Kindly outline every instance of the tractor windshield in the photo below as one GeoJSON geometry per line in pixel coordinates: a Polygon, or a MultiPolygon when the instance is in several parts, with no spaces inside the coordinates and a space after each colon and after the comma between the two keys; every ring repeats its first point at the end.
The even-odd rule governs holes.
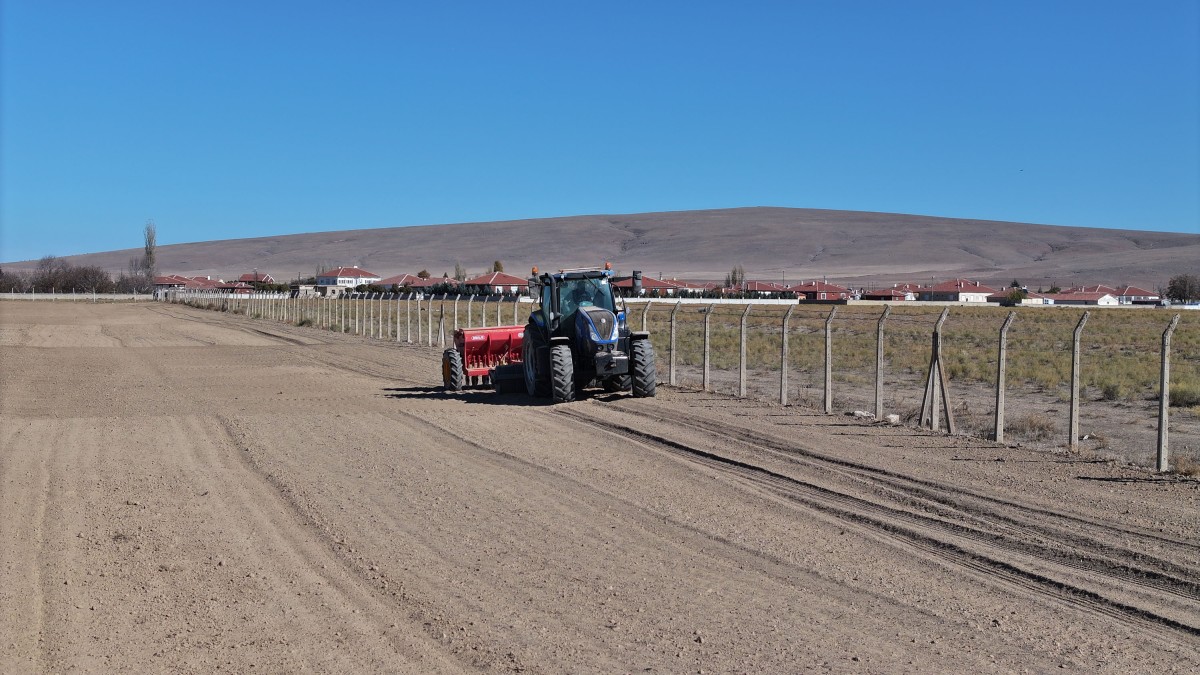
{"type": "Polygon", "coordinates": [[[560,315],[566,316],[574,312],[581,307],[598,307],[615,312],[611,287],[607,278],[591,279],[577,279],[565,280],[559,283],[559,299],[560,315]]]}

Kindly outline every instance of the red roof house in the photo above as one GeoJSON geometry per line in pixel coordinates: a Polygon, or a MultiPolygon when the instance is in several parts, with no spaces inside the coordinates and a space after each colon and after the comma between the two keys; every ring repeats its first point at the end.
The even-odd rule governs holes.
{"type": "Polygon", "coordinates": [[[254,272],[243,274],[236,281],[250,284],[259,283],[275,284],[276,282],[270,274],[254,272]]]}
{"type": "Polygon", "coordinates": [[[797,298],[812,301],[845,300],[849,299],[851,295],[851,289],[822,281],[810,281],[791,286],[789,290],[796,294],[797,298]]]}
{"type": "Polygon", "coordinates": [[[528,287],[528,281],[520,277],[503,272],[493,272],[464,281],[463,286],[470,292],[506,295],[512,295],[524,293],[528,287]]]}

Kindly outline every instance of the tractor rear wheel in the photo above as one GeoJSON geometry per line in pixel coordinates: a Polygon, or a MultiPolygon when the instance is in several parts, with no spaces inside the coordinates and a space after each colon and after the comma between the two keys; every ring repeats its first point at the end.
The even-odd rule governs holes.
{"type": "Polygon", "coordinates": [[[634,397],[655,397],[657,378],[655,355],[652,343],[647,339],[633,341],[631,348],[632,374],[632,393],[634,397]]]}
{"type": "Polygon", "coordinates": [[[576,393],[572,352],[569,345],[557,344],[550,347],[550,354],[551,394],[554,403],[558,403],[574,401],[576,393]]]}
{"type": "Polygon", "coordinates": [[[530,396],[543,398],[550,395],[550,386],[547,374],[549,369],[545,358],[546,352],[543,340],[538,329],[531,323],[526,326],[522,346],[522,362],[526,392],[530,396]]]}
{"type": "Polygon", "coordinates": [[[444,389],[448,391],[462,391],[465,387],[465,377],[462,356],[456,349],[446,349],[443,354],[442,364],[443,384],[444,389]]]}

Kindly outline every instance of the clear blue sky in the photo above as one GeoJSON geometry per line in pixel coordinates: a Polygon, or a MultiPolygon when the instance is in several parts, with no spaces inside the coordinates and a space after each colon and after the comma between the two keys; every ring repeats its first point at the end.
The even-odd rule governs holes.
{"type": "Polygon", "coordinates": [[[622,213],[761,205],[880,211],[1083,226],[1200,232],[1200,5],[1197,1],[791,2],[223,2],[3,0],[0,13],[0,261],[139,247],[143,223],[156,220],[160,244],[312,231],[598,213],[622,213]]]}

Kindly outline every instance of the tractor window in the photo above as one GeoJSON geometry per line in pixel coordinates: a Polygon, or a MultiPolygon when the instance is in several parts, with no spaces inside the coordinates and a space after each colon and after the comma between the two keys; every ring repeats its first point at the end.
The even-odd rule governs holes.
{"type": "Polygon", "coordinates": [[[571,314],[581,307],[599,307],[615,312],[611,289],[607,279],[576,279],[563,281],[559,286],[560,292],[559,299],[560,313],[564,316],[571,314]]]}

